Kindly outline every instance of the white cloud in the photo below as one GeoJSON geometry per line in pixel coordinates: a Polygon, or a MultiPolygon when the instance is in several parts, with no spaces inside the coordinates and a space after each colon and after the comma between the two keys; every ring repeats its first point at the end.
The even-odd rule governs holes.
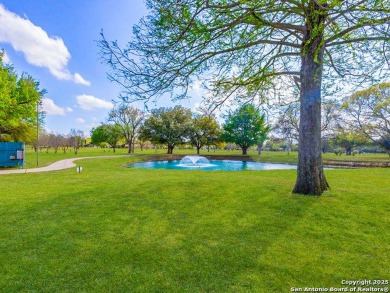
{"type": "Polygon", "coordinates": [[[69,112],[73,112],[73,109],[70,107],[66,107],[66,111],[69,112]]]}
{"type": "Polygon", "coordinates": [[[88,86],[92,83],[91,82],[84,79],[79,73],[75,73],[74,76],[74,81],[79,84],[82,84],[88,86]]]}
{"type": "Polygon", "coordinates": [[[77,118],[76,121],[76,122],[81,123],[85,123],[85,120],[81,118],[77,118]]]}
{"type": "Polygon", "coordinates": [[[80,107],[81,108],[87,110],[91,110],[96,108],[111,109],[113,106],[113,104],[104,100],[100,99],[90,95],[86,95],[84,94],[76,97],[77,101],[77,103],[80,107]]]}
{"type": "Polygon", "coordinates": [[[43,98],[42,101],[42,107],[44,111],[45,111],[47,115],[65,115],[65,109],[60,107],[56,105],[52,99],[47,98],[43,98]]]}
{"type": "Polygon", "coordinates": [[[48,36],[47,32],[40,27],[35,25],[29,20],[9,11],[0,3],[0,42],[10,43],[15,50],[23,53],[27,62],[35,66],[47,68],[57,79],[70,80],[76,83],[86,85],[90,85],[90,82],[81,77],[79,73],[71,74],[67,68],[68,62],[71,56],[62,39],[56,36],[52,37],[48,36]]]}

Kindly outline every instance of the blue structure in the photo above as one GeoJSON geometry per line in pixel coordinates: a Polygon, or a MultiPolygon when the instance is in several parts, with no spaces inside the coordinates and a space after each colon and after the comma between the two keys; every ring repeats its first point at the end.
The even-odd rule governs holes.
{"type": "Polygon", "coordinates": [[[24,167],[25,163],[25,150],[24,143],[20,142],[0,142],[0,167],[14,167],[19,166],[20,168],[24,167]]]}

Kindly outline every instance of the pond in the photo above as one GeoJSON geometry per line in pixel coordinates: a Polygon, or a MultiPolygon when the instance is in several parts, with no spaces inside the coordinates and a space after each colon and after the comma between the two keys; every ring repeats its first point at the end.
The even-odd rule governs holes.
{"type": "Polygon", "coordinates": [[[160,169],[190,170],[227,170],[231,171],[248,170],[271,170],[292,169],[296,169],[296,165],[287,164],[271,163],[251,162],[228,160],[211,160],[206,163],[186,164],[179,160],[167,160],[165,161],[160,161],[142,162],[130,164],[127,166],[130,168],[160,169]]]}

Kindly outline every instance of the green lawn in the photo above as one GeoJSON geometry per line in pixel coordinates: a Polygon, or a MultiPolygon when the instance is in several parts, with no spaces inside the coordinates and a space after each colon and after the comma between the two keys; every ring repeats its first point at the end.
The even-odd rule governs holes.
{"type": "Polygon", "coordinates": [[[343,287],[341,280],[389,279],[390,237],[390,168],[326,170],[326,174],[332,189],[320,197],[291,195],[296,175],[294,170],[272,171],[184,171],[148,170],[124,168],[126,163],[139,157],[80,160],[84,172],[78,175],[74,169],[45,173],[2,175],[0,183],[0,292],[290,292],[290,287],[343,287]]]}
{"type": "MultiPolygon", "coordinates": [[[[116,149],[115,153],[110,149],[83,148],[79,150],[77,155],[70,149],[64,154],[60,149],[56,154],[51,148],[47,154],[46,151],[38,152],[38,159],[39,167],[46,166],[56,161],[75,157],[96,156],[121,155],[127,154],[127,149],[116,149]]],[[[329,161],[353,161],[390,162],[390,157],[386,154],[358,154],[354,156],[348,156],[344,155],[338,156],[332,153],[324,153],[323,158],[324,162],[329,161]]],[[[248,153],[254,161],[273,162],[297,163],[297,152],[292,152],[288,154],[285,152],[263,152],[259,157],[255,151],[249,151],[248,153]]],[[[31,148],[26,148],[26,168],[36,168],[37,157],[31,148]]],[[[233,156],[243,154],[240,150],[231,151],[221,150],[206,152],[208,151],[202,150],[200,155],[226,155],[233,156]]],[[[140,151],[142,150],[136,148],[136,155],[147,155],[166,154],[166,149],[148,150],[140,151]]],[[[196,155],[196,150],[194,149],[174,149],[174,155],[196,155]]]]}
{"type": "Polygon", "coordinates": [[[38,166],[41,167],[46,166],[56,161],[77,157],[85,157],[104,156],[108,156],[123,155],[127,154],[127,149],[116,149],[115,153],[110,149],[85,148],[79,149],[77,154],[74,154],[73,150],[69,149],[65,154],[60,148],[56,154],[51,148],[47,153],[46,150],[40,151],[37,155],[32,148],[26,146],[26,168],[37,168],[37,156],[38,158],[38,166]]]}

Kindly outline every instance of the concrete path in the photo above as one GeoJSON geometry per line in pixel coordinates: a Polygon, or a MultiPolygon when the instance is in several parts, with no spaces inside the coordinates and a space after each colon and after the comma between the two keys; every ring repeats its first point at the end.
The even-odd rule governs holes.
{"type": "Polygon", "coordinates": [[[0,175],[10,174],[25,173],[32,173],[41,172],[54,171],[68,169],[73,167],[77,167],[74,161],[84,159],[105,158],[112,158],[125,157],[130,155],[121,155],[119,156],[107,156],[85,157],[81,157],[62,160],[56,162],[50,165],[45,167],[26,169],[16,169],[4,170],[0,170],[0,175]]]}

